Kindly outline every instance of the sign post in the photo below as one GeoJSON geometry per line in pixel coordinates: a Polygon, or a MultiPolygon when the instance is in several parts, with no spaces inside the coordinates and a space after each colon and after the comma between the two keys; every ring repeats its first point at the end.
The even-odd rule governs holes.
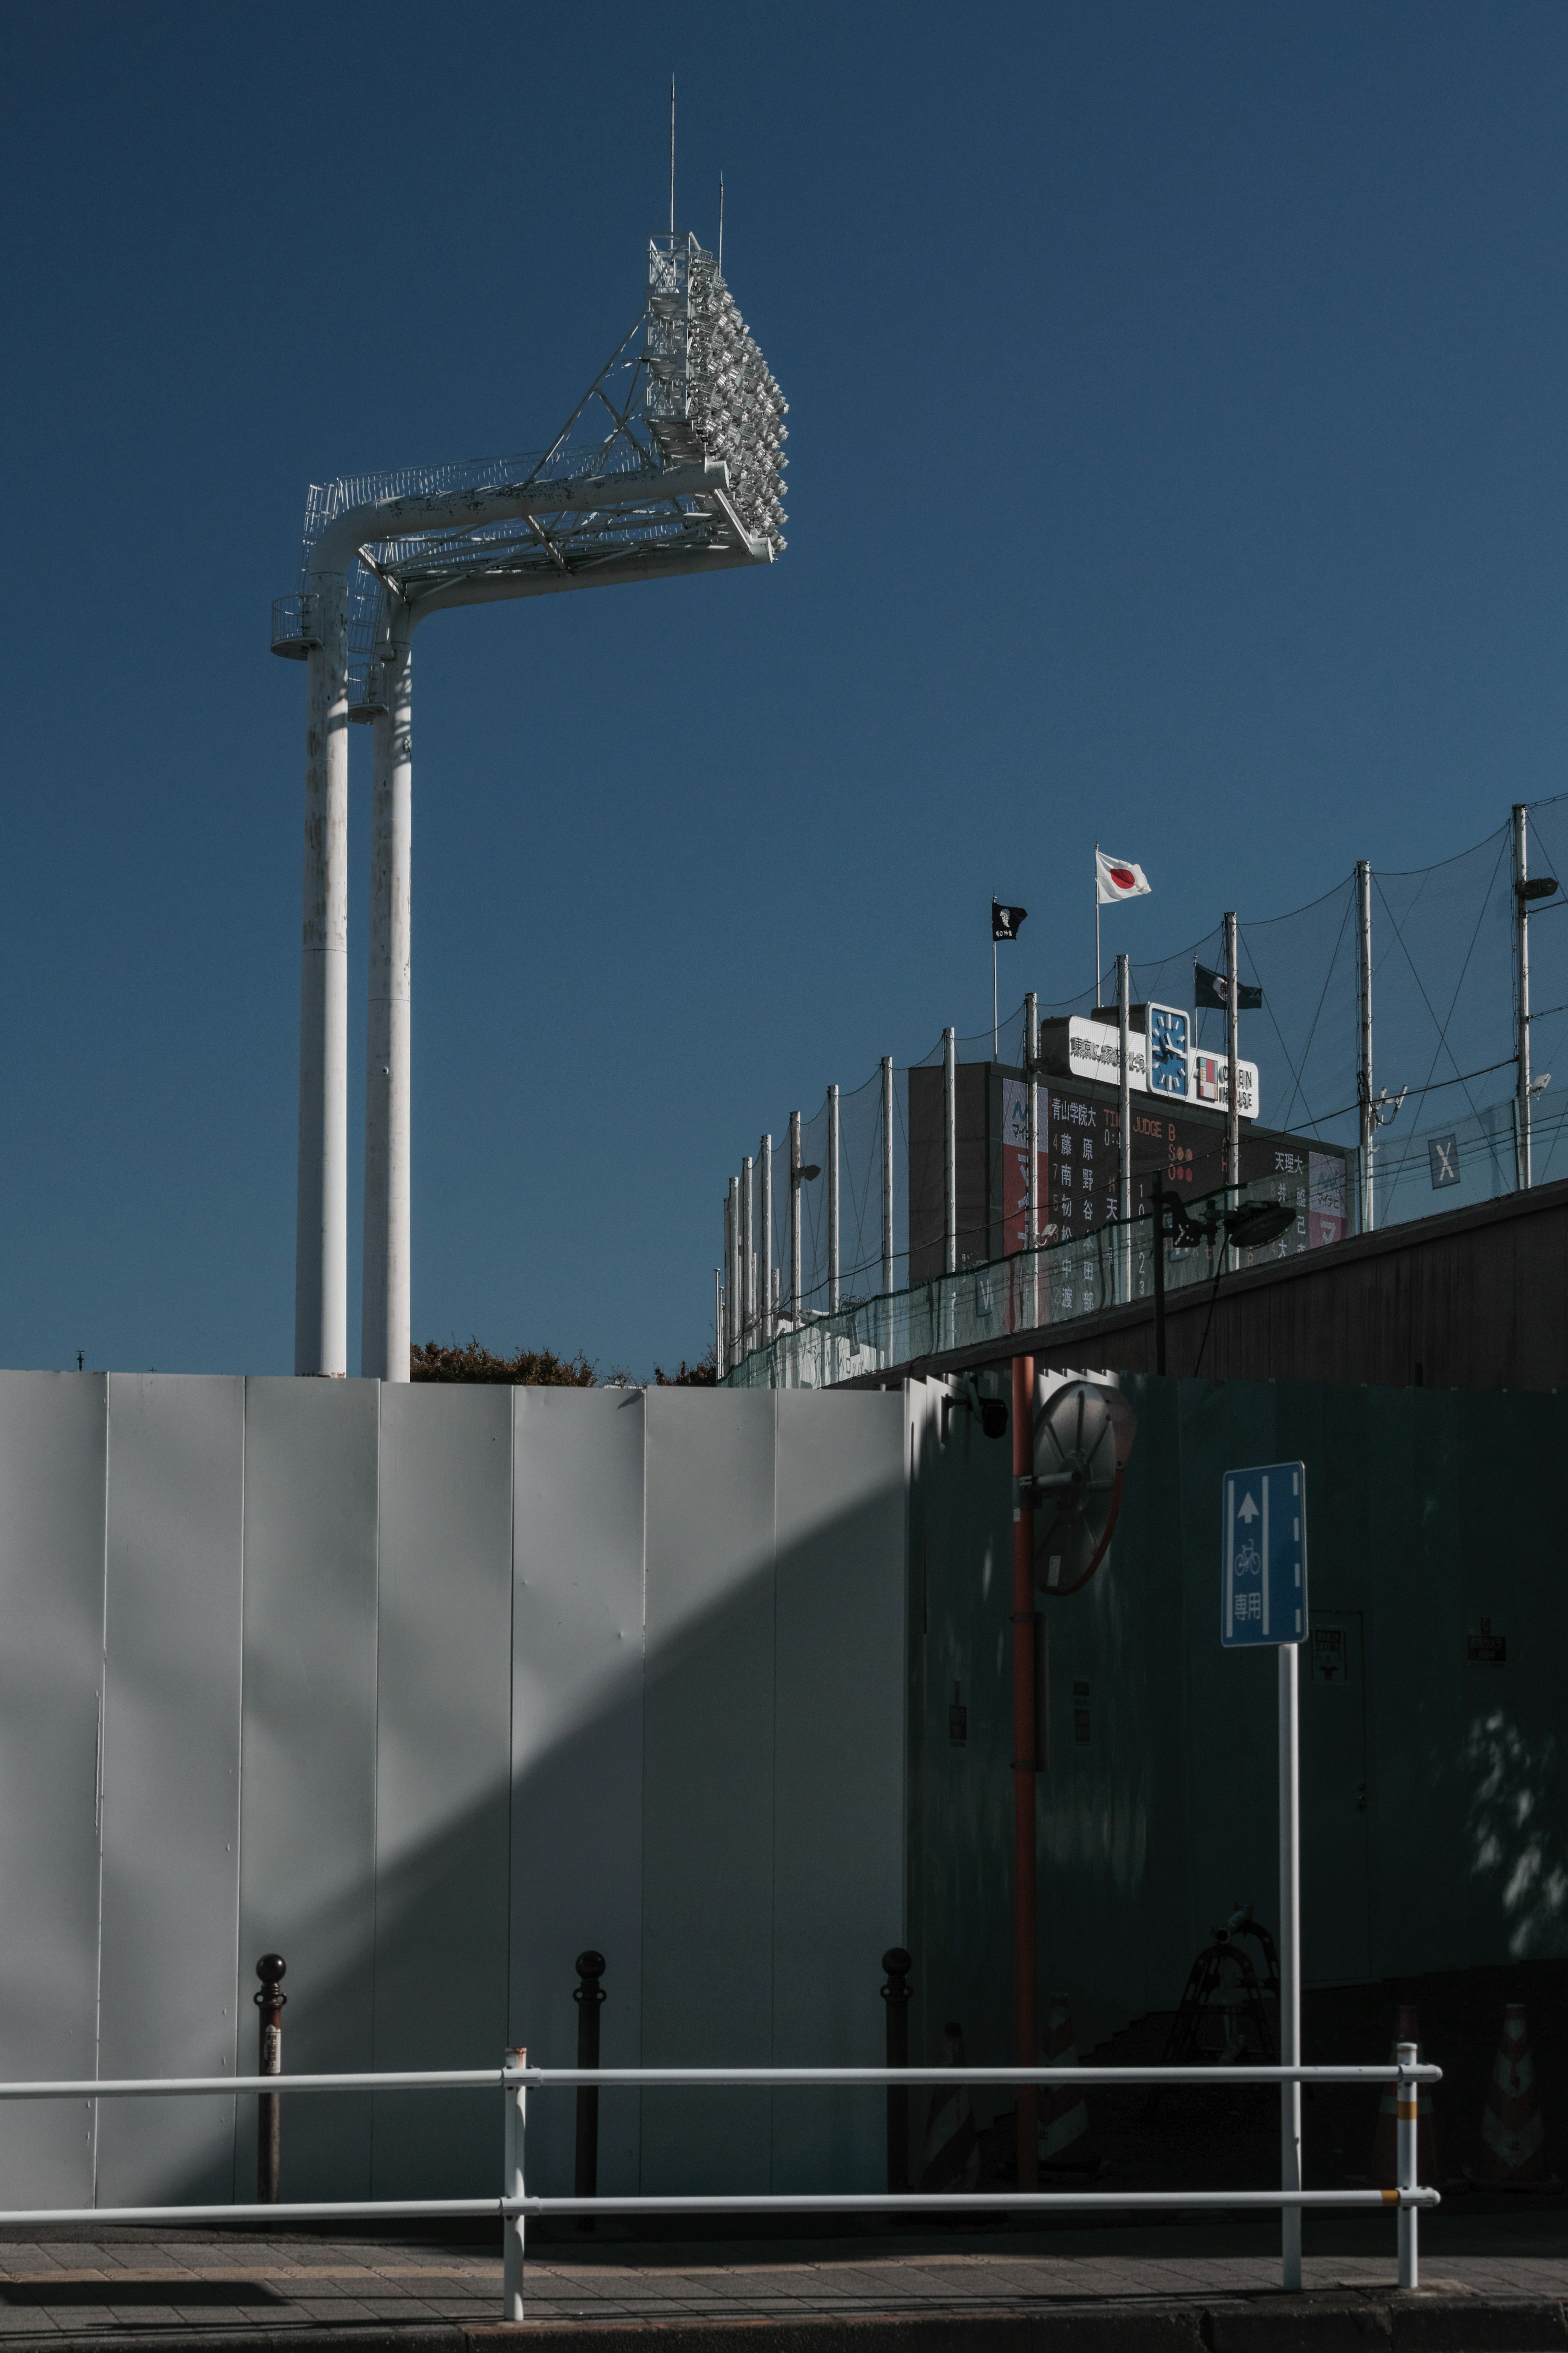
{"type": "MultiPolygon", "coordinates": [[[[1279,1879],[1280,2063],[1285,2066],[1300,2066],[1299,1693],[1297,1651],[1307,1630],[1307,1552],[1304,1464],[1291,1462],[1226,1472],[1223,1481],[1222,1642],[1226,1647],[1276,1646],[1278,1653],[1279,1879]]],[[[1301,2189],[1301,2085],[1297,2082],[1281,2084],[1281,2187],[1286,2192],[1301,2189]]],[[[1297,2291],[1301,2285],[1301,2209],[1294,2205],[1282,2211],[1283,2286],[1297,2291]]]]}

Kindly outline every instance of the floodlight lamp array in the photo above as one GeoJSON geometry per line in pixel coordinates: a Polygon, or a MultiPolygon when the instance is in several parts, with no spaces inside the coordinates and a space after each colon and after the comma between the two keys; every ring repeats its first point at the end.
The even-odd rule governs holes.
{"type": "Polygon", "coordinates": [[[787,405],[710,253],[690,234],[650,240],[647,294],[639,315],[546,451],[345,479],[310,490],[298,591],[273,605],[272,650],[301,660],[323,641],[325,573],[317,573],[323,536],[363,516],[367,536],[342,567],[349,717],[367,721],[388,708],[383,665],[392,659],[388,595],[416,609],[443,596],[524,594],[702,567],[709,561],[766,563],[782,552],[787,405]],[[429,499],[455,502],[460,512],[425,523],[409,512],[429,499]]]}
{"type": "Polygon", "coordinates": [[[777,554],[784,549],[783,497],[788,405],[710,253],[689,235],[684,237],[653,237],[649,247],[645,410],[655,438],[668,459],[721,459],[729,470],[731,502],[745,530],[777,554]]]}

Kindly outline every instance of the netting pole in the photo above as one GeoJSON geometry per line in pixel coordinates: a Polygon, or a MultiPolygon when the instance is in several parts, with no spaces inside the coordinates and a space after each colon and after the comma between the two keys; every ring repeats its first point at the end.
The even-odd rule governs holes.
{"type": "Polygon", "coordinates": [[[1517,1071],[1516,1158],[1519,1188],[1529,1189],[1532,1183],[1531,1110],[1530,985],[1527,882],[1528,875],[1527,805],[1514,805],[1512,812],[1516,970],[1517,1028],[1516,1043],[1517,1071]]]}
{"type": "Polygon", "coordinates": [[[952,1275],[956,1270],[956,1031],[951,1026],[943,1030],[944,1118],[944,1271],[952,1275]]]}
{"type": "Polygon", "coordinates": [[[881,1061],[882,1099],[882,1290],[888,1295],[894,1290],[894,1085],[892,1057],[882,1057],[881,1061]]]}
{"type": "Polygon", "coordinates": [[[761,1338],[763,1345],[770,1345],[773,1337],[773,1206],[772,1134],[763,1134],[760,1143],[761,1193],[760,1208],[762,1240],[760,1272],[761,1285],[761,1338]]]}
{"type": "Polygon", "coordinates": [[[1026,1163],[1025,1193],[1026,1204],[1025,1248],[1028,1255],[1028,1274],[1026,1299],[1026,1321],[1031,1327],[1038,1323],[1037,1274],[1037,1251],[1039,1232],[1038,1170],[1038,1093],[1037,1072],[1038,1028],[1037,992],[1027,992],[1025,998],[1025,1052],[1026,1121],[1026,1163]]]}
{"type": "Polygon", "coordinates": [[[1238,946],[1237,913],[1230,912],[1224,916],[1226,980],[1227,1120],[1226,1124],[1226,1184],[1233,1187],[1239,1185],[1238,1001],[1238,946]]]}
{"type": "Polygon", "coordinates": [[[840,1144],[839,1087],[834,1083],[828,1087],[828,1198],[829,1311],[837,1314],[840,1303],[840,1226],[839,1205],[840,1144]]]}
{"type": "MultiPolygon", "coordinates": [[[[1239,1187],[1238,961],[1237,919],[1233,911],[1223,917],[1226,976],[1226,1012],[1227,1070],[1226,1153],[1226,1186],[1233,1188],[1239,1187]]],[[[1233,1269],[1239,1261],[1236,1252],[1227,1247],[1225,1262],[1233,1269]]]]}
{"type": "Polygon", "coordinates": [[[743,1269],[741,1178],[732,1178],[733,1208],[731,1225],[732,1262],[731,1332],[732,1363],[738,1366],[744,1356],[744,1282],[743,1269]]]}
{"type": "Polygon", "coordinates": [[[1130,956],[1122,952],[1116,958],[1120,1062],[1120,1113],[1121,1130],[1119,1216],[1123,1226],[1117,1257],[1122,1302],[1131,1301],[1131,1054],[1130,1004],[1130,956]]]}
{"type": "Polygon", "coordinates": [[[715,1266],[714,1313],[714,1347],[715,1378],[721,1380],[726,1368],[724,1362],[722,1323],[723,1288],[721,1268],[715,1266]]]}
{"type": "Polygon", "coordinates": [[[724,1280],[721,1295],[723,1305],[721,1330],[721,1371],[727,1373],[733,1364],[732,1328],[734,1308],[734,1291],[733,1273],[735,1255],[733,1232],[735,1200],[735,1180],[731,1178],[725,1197],[723,1242],[724,1280]]]}
{"type": "Polygon", "coordinates": [[[753,1345],[756,1313],[756,1264],[754,1226],[754,1165],[751,1155],[742,1158],[741,1212],[742,1301],[741,1354],[743,1359],[753,1345]]]}
{"type": "Polygon", "coordinates": [[[1373,1068],[1372,1001],[1371,863],[1363,860],[1355,865],[1358,922],[1358,992],[1360,1029],[1358,1064],[1358,1087],[1360,1115],[1361,1230],[1372,1231],[1374,1220],[1373,1143],[1375,1125],[1373,1098],[1373,1068]]]}
{"type": "Polygon", "coordinates": [[[801,1113],[792,1110],[789,1124],[789,1184],[790,1313],[793,1325],[798,1329],[802,1305],[802,1237],[801,1166],[802,1132],[801,1113]]]}

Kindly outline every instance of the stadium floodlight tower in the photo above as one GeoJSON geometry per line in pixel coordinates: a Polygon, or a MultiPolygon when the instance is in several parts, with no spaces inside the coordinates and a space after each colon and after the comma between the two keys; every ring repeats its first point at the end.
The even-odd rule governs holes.
{"type": "Polygon", "coordinates": [[[347,723],[374,726],[362,1373],[395,1381],[409,1378],[409,1035],[411,952],[411,652],[414,629],[431,613],[498,600],[767,564],[782,551],[784,398],[735,306],[713,255],[674,231],[650,239],[645,307],[554,441],[542,454],[337,481],[309,491],[299,590],[273,605],[272,650],[308,662],[295,1351],[297,1374],[347,1374],[347,723]]]}

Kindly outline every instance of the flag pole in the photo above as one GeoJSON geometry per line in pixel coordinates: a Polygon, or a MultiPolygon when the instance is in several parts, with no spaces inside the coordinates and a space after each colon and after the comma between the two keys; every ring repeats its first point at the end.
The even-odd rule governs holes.
{"type": "Polygon", "coordinates": [[[1100,958],[1100,894],[1098,885],[1099,845],[1097,841],[1095,848],[1095,952],[1096,971],[1094,985],[1094,1006],[1098,1007],[1100,1000],[1101,966],[1100,958]]]}
{"type": "Polygon", "coordinates": [[[994,1008],[994,1062],[999,1058],[999,1020],[996,926],[995,911],[997,902],[993,899],[993,984],[994,1008]]]}

